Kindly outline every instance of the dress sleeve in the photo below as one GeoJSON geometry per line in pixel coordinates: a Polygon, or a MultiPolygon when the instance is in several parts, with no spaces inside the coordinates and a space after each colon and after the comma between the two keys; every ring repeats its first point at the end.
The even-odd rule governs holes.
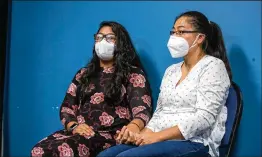
{"type": "Polygon", "coordinates": [[[66,128],[67,124],[72,121],[76,121],[77,122],[76,112],[77,112],[79,105],[77,92],[76,92],[78,87],[80,83],[80,78],[86,69],[85,68],[81,68],[76,74],[72,80],[71,83],[68,88],[65,96],[60,108],[60,119],[65,128],[66,128]]]}
{"type": "Polygon", "coordinates": [[[230,85],[230,81],[224,64],[220,59],[219,62],[212,62],[206,67],[205,71],[201,74],[198,87],[197,88],[197,93],[196,112],[187,117],[184,117],[183,121],[178,122],[177,126],[185,139],[187,140],[191,138],[201,134],[212,127],[215,124],[217,117],[221,111],[226,101],[228,94],[230,85]]]}
{"type": "Polygon", "coordinates": [[[152,115],[152,100],[150,87],[149,82],[148,82],[144,73],[140,68],[136,68],[134,67],[129,77],[128,76],[127,95],[127,99],[131,109],[132,109],[133,120],[134,119],[139,119],[143,121],[145,127],[152,115]]]}

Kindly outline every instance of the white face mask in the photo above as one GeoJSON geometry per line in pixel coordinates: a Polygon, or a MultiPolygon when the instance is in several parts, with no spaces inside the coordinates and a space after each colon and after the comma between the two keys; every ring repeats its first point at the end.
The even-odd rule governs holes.
{"type": "Polygon", "coordinates": [[[167,45],[168,48],[172,57],[175,58],[183,57],[187,55],[190,49],[191,48],[197,45],[195,43],[198,38],[199,34],[198,35],[193,43],[191,47],[189,47],[189,45],[187,41],[182,37],[178,37],[173,35],[171,35],[167,45]]]}
{"type": "Polygon", "coordinates": [[[96,43],[95,46],[95,50],[98,57],[102,60],[107,61],[113,59],[114,55],[115,44],[114,43],[110,43],[108,42],[104,39],[101,41],[96,43]]]}

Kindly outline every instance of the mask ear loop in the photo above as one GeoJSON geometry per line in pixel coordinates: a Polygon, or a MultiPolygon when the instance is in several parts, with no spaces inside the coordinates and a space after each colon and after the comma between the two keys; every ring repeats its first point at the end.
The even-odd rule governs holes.
{"type": "Polygon", "coordinates": [[[196,42],[200,34],[198,34],[192,45],[191,45],[189,49],[194,48],[192,47],[196,46],[196,42]]]}
{"type": "Polygon", "coordinates": [[[196,46],[197,45],[196,42],[200,34],[201,35],[205,35],[200,33],[199,33],[193,43],[189,49],[190,49],[196,46]]]}

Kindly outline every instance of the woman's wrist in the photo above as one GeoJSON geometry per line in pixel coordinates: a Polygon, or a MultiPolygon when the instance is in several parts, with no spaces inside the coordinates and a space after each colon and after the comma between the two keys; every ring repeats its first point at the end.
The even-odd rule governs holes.
{"type": "Polygon", "coordinates": [[[77,124],[79,124],[75,121],[72,121],[68,123],[66,128],[69,132],[69,128],[70,129],[72,125],[77,124]]]}
{"type": "Polygon", "coordinates": [[[141,130],[141,133],[152,133],[154,132],[150,129],[146,127],[143,127],[145,128],[141,130]]]}
{"type": "Polygon", "coordinates": [[[127,126],[130,130],[130,127],[132,131],[139,133],[140,131],[141,130],[139,125],[134,122],[130,122],[127,126]]]}

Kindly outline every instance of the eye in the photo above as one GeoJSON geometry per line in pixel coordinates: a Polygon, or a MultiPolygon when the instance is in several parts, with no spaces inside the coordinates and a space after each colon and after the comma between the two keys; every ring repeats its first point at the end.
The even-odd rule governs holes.
{"type": "Polygon", "coordinates": [[[106,39],[109,41],[114,41],[116,38],[116,36],[112,34],[108,34],[110,35],[106,35],[106,39]]]}
{"type": "Polygon", "coordinates": [[[103,39],[103,35],[101,34],[96,34],[95,37],[96,42],[97,41],[101,41],[103,39]]]}
{"type": "Polygon", "coordinates": [[[176,33],[177,35],[181,35],[185,32],[181,31],[177,31],[176,33]]]}

